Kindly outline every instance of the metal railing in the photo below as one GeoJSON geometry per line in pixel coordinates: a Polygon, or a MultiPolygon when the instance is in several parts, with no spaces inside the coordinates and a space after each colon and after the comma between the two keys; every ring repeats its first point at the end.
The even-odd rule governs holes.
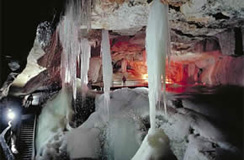
{"type": "Polygon", "coordinates": [[[4,155],[6,159],[7,160],[15,160],[15,158],[5,139],[5,136],[8,131],[11,131],[11,123],[9,123],[9,125],[0,135],[0,144],[3,151],[4,155]]]}

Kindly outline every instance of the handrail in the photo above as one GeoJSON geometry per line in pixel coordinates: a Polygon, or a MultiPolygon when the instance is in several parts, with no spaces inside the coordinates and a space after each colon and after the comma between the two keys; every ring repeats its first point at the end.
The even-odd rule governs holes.
{"type": "Polygon", "coordinates": [[[35,148],[36,150],[35,145],[36,131],[37,115],[35,113],[34,122],[33,126],[34,124],[33,129],[33,136],[32,149],[33,149],[32,152],[32,160],[36,159],[35,158],[35,148]]]}
{"type": "Polygon", "coordinates": [[[15,158],[9,147],[6,142],[5,138],[5,134],[11,129],[11,123],[9,123],[9,125],[0,135],[0,144],[4,153],[6,159],[9,160],[15,160],[15,158]]]}

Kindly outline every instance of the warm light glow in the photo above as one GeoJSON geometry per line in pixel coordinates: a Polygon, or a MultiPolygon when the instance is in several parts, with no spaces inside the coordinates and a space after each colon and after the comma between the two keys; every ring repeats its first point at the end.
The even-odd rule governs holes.
{"type": "MultiPolygon", "coordinates": [[[[172,84],[173,82],[173,80],[167,77],[166,78],[166,84],[172,84]]],[[[148,81],[148,74],[143,74],[142,77],[143,80],[148,81]]]]}
{"type": "MultiPolygon", "coordinates": [[[[178,61],[171,60],[169,65],[167,60],[166,63],[166,91],[175,92],[180,93],[184,91],[184,87],[183,86],[187,85],[188,81],[187,76],[188,78],[188,66],[178,60],[178,61]]],[[[144,85],[148,83],[148,80],[147,67],[145,63],[146,62],[134,61],[128,63],[131,68],[132,69],[126,71],[131,75],[131,79],[140,80],[142,80],[144,85]]],[[[163,84],[163,75],[161,78],[163,84]]]]}
{"type": "Polygon", "coordinates": [[[15,114],[10,108],[7,115],[9,120],[13,120],[15,118],[15,114]]]}
{"type": "Polygon", "coordinates": [[[142,77],[143,78],[141,79],[148,80],[148,74],[143,74],[142,77]]]}
{"type": "Polygon", "coordinates": [[[168,78],[167,76],[166,78],[166,82],[164,83],[168,84],[172,84],[173,82],[173,80],[168,78]]]}

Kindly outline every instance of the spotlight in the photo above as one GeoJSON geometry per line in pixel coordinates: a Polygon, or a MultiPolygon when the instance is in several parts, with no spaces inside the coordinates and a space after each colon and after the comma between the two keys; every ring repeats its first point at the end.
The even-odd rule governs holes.
{"type": "Polygon", "coordinates": [[[7,115],[9,120],[13,120],[15,117],[15,113],[10,109],[9,108],[7,115]]]}

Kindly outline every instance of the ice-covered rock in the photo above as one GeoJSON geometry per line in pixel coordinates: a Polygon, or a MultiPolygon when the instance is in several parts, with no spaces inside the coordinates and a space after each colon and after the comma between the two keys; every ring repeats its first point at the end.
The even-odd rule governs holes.
{"type": "Polygon", "coordinates": [[[37,125],[37,129],[36,146],[37,155],[40,155],[42,148],[46,146],[48,143],[49,139],[55,135],[59,132],[62,132],[66,127],[71,117],[71,98],[72,96],[69,88],[63,88],[56,96],[48,101],[45,105],[38,119],[37,125]]]}
{"type": "Polygon", "coordinates": [[[169,140],[167,136],[162,129],[158,129],[154,131],[153,132],[149,130],[148,134],[144,139],[139,149],[132,159],[133,160],[142,160],[140,159],[146,160],[153,159],[157,160],[162,159],[167,159],[174,160],[173,156],[170,157],[171,152],[169,142],[169,140]]]}
{"type": "Polygon", "coordinates": [[[75,129],[67,133],[65,137],[65,140],[67,144],[67,151],[69,154],[70,159],[88,158],[97,159],[98,159],[100,154],[101,154],[101,145],[99,139],[100,130],[97,128],[85,128],[81,127],[76,129],[75,129]]]}
{"type": "Polygon", "coordinates": [[[67,146],[64,139],[65,133],[61,131],[60,131],[50,136],[50,137],[47,142],[45,146],[43,146],[41,150],[40,150],[36,156],[36,159],[39,160],[59,159],[60,159],[64,160],[69,159],[69,155],[67,153],[67,146]]]}
{"type": "MultiPolygon", "coordinates": [[[[157,130],[145,137],[149,127],[147,118],[149,114],[148,97],[148,89],[143,88],[130,89],[126,88],[113,91],[110,95],[111,100],[110,107],[110,121],[107,123],[104,119],[104,95],[97,96],[96,101],[96,111],[79,127],[66,132],[58,146],[64,149],[62,152],[73,158],[100,158],[104,157],[112,159],[130,159],[134,156],[135,159],[141,159],[145,160],[150,158],[159,159],[163,158],[170,159],[198,160],[227,159],[240,159],[241,155],[240,146],[236,145],[235,137],[230,137],[232,128],[234,132],[241,129],[236,129],[236,124],[233,125],[229,124],[230,119],[236,117],[232,111],[225,106],[220,107],[221,103],[217,105],[214,100],[219,95],[198,95],[188,98],[188,104],[184,97],[181,103],[169,103],[177,100],[175,96],[167,93],[168,105],[168,116],[164,116],[163,104],[157,110],[156,122],[157,130]],[[222,116],[214,117],[206,111],[215,112],[209,108],[213,108],[222,116]],[[207,99],[210,106],[202,108],[206,99],[207,99]],[[231,114],[223,120],[222,117],[226,115],[223,112],[231,114]],[[195,101],[197,97],[202,97],[203,101],[195,101]],[[138,150],[140,142],[144,146],[138,150]],[[222,121],[226,126],[221,125],[222,121]],[[228,133],[225,129],[223,128],[228,128],[228,133]]],[[[54,126],[49,122],[45,132],[50,134],[43,134],[44,137],[52,137],[43,145],[42,153],[51,153],[51,150],[47,151],[50,148],[56,148],[49,146],[54,146],[54,133],[52,128],[56,126],[60,132],[64,126],[60,126],[58,121],[51,120],[56,124],[54,126]]],[[[238,110],[238,107],[234,107],[233,110],[238,110]]],[[[58,134],[57,130],[55,133],[58,134]]]]}
{"type": "Polygon", "coordinates": [[[140,133],[137,126],[136,121],[132,119],[134,118],[129,118],[123,117],[125,118],[115,118],[111,119],[108,125],[106,132],[106,137],[105,139],[107,147],[105,147],[105,154],[108,154],[109,159],[114,159],[121,160],[128,159],[132,159],[132,158],[139,147],[140,143],[140,140],[138,134],[140,133]]]}

